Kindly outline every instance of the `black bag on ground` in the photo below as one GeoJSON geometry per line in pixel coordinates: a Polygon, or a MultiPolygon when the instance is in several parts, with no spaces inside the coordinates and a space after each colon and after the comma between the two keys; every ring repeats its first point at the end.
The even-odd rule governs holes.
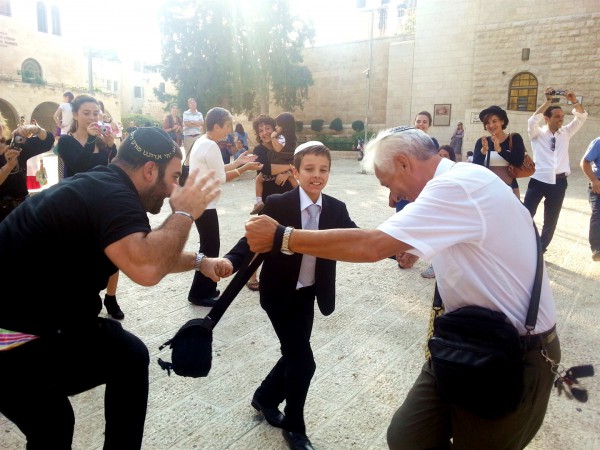
{"type": "Polygon", "coordinates": [[[523,396],[524,354],[520,344],[518,330],[511,324],[503,313],[476,306],[467,306],[438,317],[434,320],[434,333],[428,343],[437,388],[442,398],[470,411],[481,417],[492,418],[499,418],[516,410],[523,396]]]}
{"type": "Polygon", "coordinates": [[[211,368],[212,358],[212,329],[206,326],[204,318],[196,318],[188,321],[179,329],[173,338],[169,340],[159,347],[160,350],[169,345],[172,350],[172,362],[168,362],[159,358],[158,363],[163,370],[167,370],[168,374],[173,370],[177,375],[189,377],[203,377],[207,376],[211,368]]]}

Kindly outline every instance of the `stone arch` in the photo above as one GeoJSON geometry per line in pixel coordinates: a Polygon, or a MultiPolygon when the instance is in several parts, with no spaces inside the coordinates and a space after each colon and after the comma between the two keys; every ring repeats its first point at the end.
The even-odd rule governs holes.
{"type": "Polygon", "coordinates": [[[30,119],[35,119],[38,124],[50,133],[54,135],[55,131],[56,125],[54,121],[53,116],[59,105],[55,102],[43,102],[36,106],[32,112],[30,119]]]}
{"type": "Polygon", "coordinates": [[[0,98],[0,112],[6,120],[8,128],[12,131],[18,126],[20,116],[16,108],[10,103],[4,99],[0,98]]]}

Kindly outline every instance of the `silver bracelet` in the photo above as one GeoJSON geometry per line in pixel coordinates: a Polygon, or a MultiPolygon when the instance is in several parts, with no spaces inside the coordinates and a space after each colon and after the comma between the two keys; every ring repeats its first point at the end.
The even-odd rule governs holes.
{"type": "Polygon", "coordinates": [[[187,212],[183,211],[174,211],[173,215],[174,214],[177,214],[182,215],[189,218],[192,222],[195,222],[195,220],[191,214],[187,212]]]}

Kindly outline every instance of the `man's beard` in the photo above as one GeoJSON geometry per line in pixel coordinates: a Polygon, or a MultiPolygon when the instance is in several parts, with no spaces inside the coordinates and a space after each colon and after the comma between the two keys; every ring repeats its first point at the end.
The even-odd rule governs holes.
{"type": "Polygon", "coordinates": [[[163,206],[165,198],[167,197],[167,187],[164,178],[160,179],[157,179],[156,183],[141,195],[141,199],[145,210],[146,211],[152,214],[158,214],[163,206]]]}

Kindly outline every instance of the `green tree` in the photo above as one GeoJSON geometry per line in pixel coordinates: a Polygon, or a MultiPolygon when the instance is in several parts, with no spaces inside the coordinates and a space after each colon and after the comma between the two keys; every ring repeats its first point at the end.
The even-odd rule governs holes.
{"type": "MultiPolygon", "coordinates": [[[[223,106],[235,113],[244,113],[251,116],[256,112],[268,113],[268,107],[271,95],[275,104],[290,111],[302,106],[308,94],[308,87],[313,84],[312,76],[306,67],[302,65],[302,48],[314,35],[313,29],[290,13],[288,0],[257,0],[250,2],[239,0],[167,0],[162,6],[160,15],[162,40],[162,76],[174,84],[178,91],[177,104],[187,110],[187,98],[196,97],[200,110],[205,111],[214,106],[223,106]]],[[[160,101],[168,101],[168,95],[155,91],[160,101]]]]}

